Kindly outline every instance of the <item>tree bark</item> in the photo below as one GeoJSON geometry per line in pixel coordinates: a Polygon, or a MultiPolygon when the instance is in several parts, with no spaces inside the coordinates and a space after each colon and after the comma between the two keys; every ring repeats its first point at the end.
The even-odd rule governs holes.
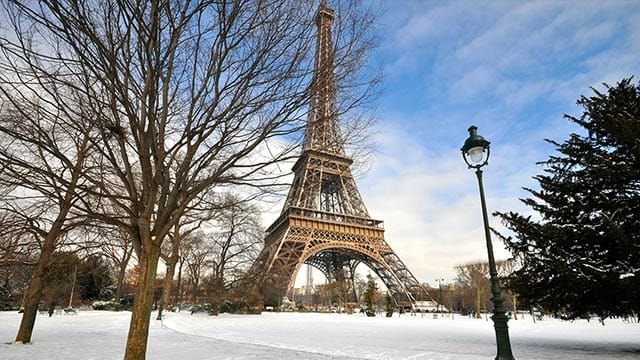
{"type": "Polygon", "coordinates": [[[178,306],[178,310],[181,310],[182,296],[182,269],[183,263],[181,259],[180,260],[180,264],[178,268],[177,286],[176,293],[176,303],[178,306]]]}
{"type": "Polygon", "coordinates": [[[114,297],[115,297],[115,301],[116,303],[120,303],[120,299],[122,294],[122,287],[124,282],[124,278],[126,273],[126,262],[125,264],[121,264],[121,265],[118,272],[116,289],[114,297]]]}
{"type": "Polygon", "coordinates": [[[160,254],[160,246],[156,244],[151,244],[145,251],[139,269],[140,273],[139,275],[137,295],[134,301],[124,360],[144,360],[146,357],[146,353],[150,319],[154,297],[154,286],[160,254]]]}
{"type": "Polygon", "coordinates": [[[176,256],[171,256],[169,262],[169,266],[167,267],[165,277],[163,283],[163,289],[159,307],[158,308],[158,315],[156,320],[161,320],[163,311],[165,307],[169,304],[169,299],[172,288],[173,279],[175,272],[175,265],[177,261],[177,253],[176,256]]]}
{"type": "Polygon", "coordinates": [[[45,241],[45,246],[42,248],[39,260],[34,267],[33,272],[31,277],[23,299],[24,306],[24,310],[19,329],[15,341],[21,343],[30,343],[32,335],[39,304],[42,296],[42,291],[44,287],[44,281],[46,270],[50,263],[55,248],[54,243],[58,235],[49,233],[45,241]]]}
{"type": "Polygon", "coordinates": [[[479,281],[476,290],[476,318],[480,319],[481,317],[481,313],[480,309],[481,303],[481,289],[479,281]]]}
{"type": "Polygon", "coordinates": [[[169,299],[172,288],[173,280],[175,273],[176,263],[178,262],[180,245],[182,238],[180,231],[180,224],[179,222],[174,225],[174,233],[171,242],[172,244],[165,276],[163,284],[163,289],[158,310],[158,315],[156,320],[161,320],[164,308],[169,304],[169,299]]]}

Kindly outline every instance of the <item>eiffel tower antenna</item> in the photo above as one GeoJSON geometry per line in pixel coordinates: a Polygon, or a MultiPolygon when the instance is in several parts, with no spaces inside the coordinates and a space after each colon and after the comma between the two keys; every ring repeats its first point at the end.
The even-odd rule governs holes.
{"type": "Polygon", "coordinates": [[[338,269],[350,276],[360,262],[365,264],[377,274],[388,289],[397,305],[412,306],[419,300],[433,300],[430,296],[406,267],[384,239],[383,221],[371,218],[359,192],[350,168],[353,161],[346,155],[339,128],[334,69],[335,57],[332,34],[334,11],[328,6],[326,1],[322,1],[316,13],[317,41],[312,92],[307,123],[301,155],[293,167],[294,179],[280,216],[267,230],[265,246],[252,267],[252,271],[263,276],[263,294],[272,294],[271,299],[265,299],[265,303],[278,305],[281,298],[291,290],[297,275],[304,263],[319,269],[330,280],[338,269]]]}

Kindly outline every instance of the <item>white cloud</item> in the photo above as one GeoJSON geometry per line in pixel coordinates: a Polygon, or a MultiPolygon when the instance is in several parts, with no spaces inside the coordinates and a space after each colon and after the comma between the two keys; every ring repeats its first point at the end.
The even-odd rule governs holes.
{"type": "Polygon", "coordinates": [[[465,102],[483,95],[489,92],[494,92],[496,87],[496,80],[499,79],[499,75],[495,73],[495,69],[491,67],[481,65],[470,70],[465,73],[461,73],[459,77],[453,82],[449,91],[449,97],[451,102],[460,101],[465,102]]]}
{"type": "MultiPolygon", "coordinates": [[[[380,135],[383,139],[382,155],[376,159],[371,171],[361,183],[361,191],[372,216],[385,221],[386,240],[409,269],[421,281],[432,282],[437,277],[443,277],[449,281],[453,280],[455,265],[476,261],[485,261],[487,257],[481,211],[476,178],[473,172],[467,169],[457,149],[450,149],[446,155],[431,152],[415,142],[411,135],[397,130],[387,130],[380,135]]],[[[500,197],[487,183],[487,201],[490,205],[489,211],[511,209],[512,197],[500,197]]],[[[494,241],[497,258],[508,258],[507,252],[501,249],[502,245],[494,241]]],[[[498,226],[495,219],[491,219],[492,226],[498,226]]]]}
{"type": "Polygon", "coordinates": [[[580,48],[584,49],[607,40],[614,36],[616,28],[616,24],[612,21],[607,21],[592,27],[585,27],[580,29],[576,32],[574,36],[573,43],[580,48]]]}

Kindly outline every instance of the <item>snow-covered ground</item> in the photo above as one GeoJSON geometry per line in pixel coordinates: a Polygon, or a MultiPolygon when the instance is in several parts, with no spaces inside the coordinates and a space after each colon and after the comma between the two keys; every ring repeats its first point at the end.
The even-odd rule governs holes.
{"type": "MultiPolygon", "coordinates": [[[[207,359],[494,359],[496,350],[492,321],[474,319],[458,316],[435,319],[431,316],[396,315],[392,318],[379,317],[369,318],[362,315],[299,313],[264,313],[260,315],[211,315],[182,313],[167,313],[162,322],[152,319],[147,359],[177,359],[184,360],[207,359]]],[[[17,312],[0,312],[0,359],[24,360],[29,359],[119,359],[123,358],[130,312],[80,311],[78,315],[38,315],[31,345],[12,344],[21,318],[17,312]]],[[[514,355],[518,360],[531,359],[640,359],[640,324],[611,319],[603,326],[597,321],[564,322],[553,319],[545,319],[534,323],[528,315],[524,320],[509,321],[510,336],[514,355]]]]}

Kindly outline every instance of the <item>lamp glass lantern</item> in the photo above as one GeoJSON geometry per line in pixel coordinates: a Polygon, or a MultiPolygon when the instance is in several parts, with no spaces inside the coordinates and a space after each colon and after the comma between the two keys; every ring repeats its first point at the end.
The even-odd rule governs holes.
{"type": "Polygon", "coordinates": [[[465,161],[469,168],[474,168],[478,169],[486,165],[487,165],[490,154],[490,142],[483,137],[477,134],[477,126],[471,126],[468,130],[470,135],[465,141],[463,146],[461,149],[464,161],[465,161]]]}

